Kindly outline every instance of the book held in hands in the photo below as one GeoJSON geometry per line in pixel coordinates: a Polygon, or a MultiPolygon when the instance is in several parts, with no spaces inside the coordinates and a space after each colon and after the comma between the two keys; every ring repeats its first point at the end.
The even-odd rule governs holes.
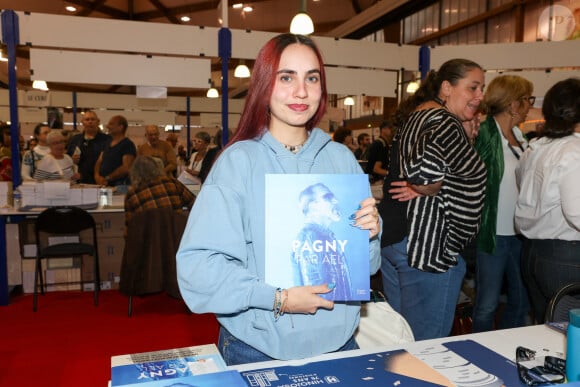
{"type": "Polygon", "coordinates": [[[333,301],[368,300],[370,284],[369,263],[369,231],[360,229],[355,224],[355,212],[360,209],[361,202],[371,196],[367,176],[363,174],[267,174],[265,180],[265,253],[266,258],[265,279],[271,285],[282,288],[310,285],[329,285],[334,290],[321,296],[333,301]]]}

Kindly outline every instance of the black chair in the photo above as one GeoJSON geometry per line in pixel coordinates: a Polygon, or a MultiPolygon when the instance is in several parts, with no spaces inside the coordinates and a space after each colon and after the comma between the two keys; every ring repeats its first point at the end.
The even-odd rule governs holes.
{"type": "Polygon", "coordinates": [[[94,305],[97,306],[100,287],[100,269],[97,242],[96,226],[93,217],[86,211],[80,208],[72,206],[59,206],[46,209],[37,218],[35,224],[35,231],[37,250],[33,302],[33,311],[37,311],[37,295],[40,284],[40,291],[44,295],[45,284],[43,278],[42,259],[73,257],[80,259],[82,274],[83,268],[83,256],[93,256],[93,276],[92,281],[84,281],[81,274],[81,280],[73,282],[60,282],[54,284],[78,284],[82,287],[84,283],[93,282],[94,288],[94,305]],[[49,237],[72,237],[77,240],[70,243],[70,239],[64,243],[49,243],[49,237]]]}
{"type": "Polygon", "coordinates": [[[545,322],[565,322],[569,321],[569,316],[568,314],[569,310],[580,308],[580,283],[570,283],[560,288],[551,298],[546,309],[545,322]]]}
{"type": "Polygon", "coordinates": [[[174,298],[181,298],[177,281],[176,266],[176,255],[188,218],[188,212],[177,211],[170,208],[156,208],[140,211],[134,214],[127,227],[127,234],[121,269],[119,291],[128,296],[128,316],[132,316],[132,296],[142,296],[164,291],[174,298]]]}

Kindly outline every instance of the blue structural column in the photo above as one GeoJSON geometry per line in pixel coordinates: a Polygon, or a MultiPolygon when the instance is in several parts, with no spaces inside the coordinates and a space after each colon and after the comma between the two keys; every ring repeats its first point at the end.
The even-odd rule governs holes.
{"type": "Polygon", "coordinates": [[[424,45],[420,47],[419,52],[419,70],[421,74],[421,79],[425,79],[427,75],[430,70],[430,50],[428,46],[424,45]]]}
{"type": "Polygon", "coordinates": [[[186,99],[186,140],[187,156],[191,155],[191,140],[190,142],[191,134],[191,127],[190,123],[191,117],[191,100],[190,96],[187,96],[186,99]]]}
{"type": "MultiPolygon", "coordinates": [[[[17,88],[16,65],[16,47],[19,43],[19,32],[18,15],[13,11],[7,10],[2,12],[1,18],[2,22],[2,41],[7,45],[8,59],[9,94],[10,114],[11,127],[12,173],[14,188],[21,184],[19,144],[19,128],[18,111],[17,88]]],[[[8,305],[9,301],[8,273],[7,264],[6,223],[6,216],[0,216],[0,305],[8,305]]]]}
{"type": "Polygon", "coordinates": [[[72,93],[72,109],[73,127],[73,131],[77,131],[78,124],[77,117],[77,108],[78,110],[77,103],[77,93],[78,92],[74,91],[72,93]]]}
{"type": "Polygon", "coordinates": [[[218,51],[222,66],[222,141],[222,147],[229,141],[228,136],[228,130],[229,126],[228,119],[229,115],[228,98],[229,100],[228,89],[229,59],[231,58],[232,44],[232,35],[230,29],[221,27],[218,33],[218,51]]]}
{"type": "Polygon", "coordinates": [[[19,43],[19,33],[18,16],[14,11],[8,10],[2,13],[2,40],[7,45],[8,59],[9,98],[10,110],[11,132],[12,168],[12,179],[14,187],[19,186],[21,182],[20,165],[19,140],[19,129],[18,110],[17,87],[16,64],[16,47],[19,43]]]}

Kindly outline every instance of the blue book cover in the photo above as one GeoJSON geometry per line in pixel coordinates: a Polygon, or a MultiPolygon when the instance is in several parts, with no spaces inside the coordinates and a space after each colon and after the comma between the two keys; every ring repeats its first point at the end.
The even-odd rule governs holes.
{"type": "Polygon", "coordinates": [[[241,373],[248,386],[255,387],[279,387],[326,385],[352,387],[360,386],[369,387],[383,387],[387,386],[414,387],[450,385],[447,381],[434,371],[404,350],[394,350],[396,351],[385,352],[346,358],[315,362],[297,366],[284,366],[248,371],[241,373]],[[414,377],[403,375],[411,372],[418,376],[414,377]],[[438,380],[440,384],[421,379],[438,380]]]}
{"type": "Polygon", "coordinates": [[[215,344],[204,345],[173,349],[115,356],[111,357],[111,387],[123,386],[163,380],[175,380],[180,378],[224,371],[227,367],[215,344]]]}
{"type": "Polygon", "coordinates": [[[361,174],[267,174],[265,179],[265,230],[266,234],[265,251],[266,260],[265,275],[266,282],[279,288],[289,288],[293,286],[335,284],[334,291],[321,296],[334,301],[369,300],[370,279],[369,268],[369,231],[359,229],[353,225],[352,215],[356,212],[363,200],[371,196],[367,175],[361,174]]]}

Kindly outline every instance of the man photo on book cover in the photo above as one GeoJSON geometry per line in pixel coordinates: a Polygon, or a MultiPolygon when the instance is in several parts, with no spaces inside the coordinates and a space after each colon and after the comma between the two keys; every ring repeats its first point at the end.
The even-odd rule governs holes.
{"type": "Polygon", "coordinates": [[[349,270],[345,253],[347,239],[339,239],[331,229],[331,224],[341,221],[341,212],[337,198],[328,187],[321,183],[317,183],[306,188],[299,194],[299,204],[306,221],[293,243],[292,256],[292,263],[294,279],[294,283],[300,286],[305,285],[313,285],[328,284],[334,288],[330,299],[346,300],[351,299],[351,287],[349,270]]]}
{"type": "Polygon", "coordinates": [[[354,224],[352,218],[363,200],[369,196],[368,176],[362,174],[267,174],[265,181],[265,247],[266,254],[265,269],[265,281],[283,289],[297,286],[328,285],[334,290],[322,296],[328,300],[343,301],[368,300],[370,287],[369,264],[369,240],[368,231],[357,228],[354,224]]]}

